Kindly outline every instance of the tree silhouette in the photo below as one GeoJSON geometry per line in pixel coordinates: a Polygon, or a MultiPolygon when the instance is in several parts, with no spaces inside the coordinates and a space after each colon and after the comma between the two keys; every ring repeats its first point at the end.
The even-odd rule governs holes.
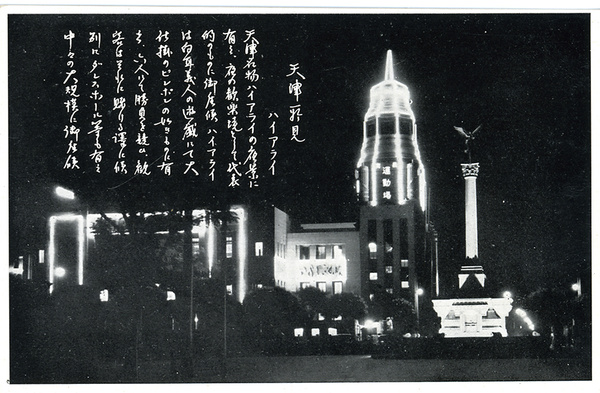
{"type": "Polygon", "coordinates": [[[366,315],[367,311],[367,307],[364,301],[357,295],[347,292],[343,293],[335,294],[329,297],[326,305],[325,314],[326,319],[331,320],[341,316],[342,320],[340,325],[346,333],[353,333],[354,321],[363,319],[366,315]]]}
{"type": "Polygon", "coordinates": [[[243,302],[247,339],[254,346],[268,352],[277,352],[284,351],[288,347],[293,336],[294,328],[305,325],[307,318],[305,310],[296,296],[282,288],[277,287],[273,288],[263,288],[250,291],[243,302]]]}
{"type": "Polygon", "coordinates": [[[298,291],[296,295],[299,299],[301,304],[304,308],[310,320],[314,320],[318,315],[324,313],[326,309],[328,300],[326,293],[315,287],[306,287],[298,291]]]}

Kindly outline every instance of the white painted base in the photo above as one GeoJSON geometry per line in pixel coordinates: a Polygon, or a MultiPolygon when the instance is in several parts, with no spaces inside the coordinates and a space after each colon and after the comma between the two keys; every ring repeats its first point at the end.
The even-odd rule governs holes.
{"type": "Polygon", "coordinates": [[[444,334],[447,338],[471,337],[490,337],[497,333],[501,334],[503,337],[507,336],[506,323],[506,318],[512,308],[512,299],[504,298],[474,298],[470,299],[434,299],[433,302],[435,311],[441,319],[441,328],[439,332],[444,334]]]}

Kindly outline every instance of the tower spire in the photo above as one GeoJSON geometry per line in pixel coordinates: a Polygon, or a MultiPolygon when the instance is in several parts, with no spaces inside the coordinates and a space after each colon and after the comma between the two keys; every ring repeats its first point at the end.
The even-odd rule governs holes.
{"type": "Polygon", "coordinates": [[[386,63],[385,76],[384,80],[394,80],[394,72],[393,65],[392,50],[388,50],[387,53],[386,63]]]}

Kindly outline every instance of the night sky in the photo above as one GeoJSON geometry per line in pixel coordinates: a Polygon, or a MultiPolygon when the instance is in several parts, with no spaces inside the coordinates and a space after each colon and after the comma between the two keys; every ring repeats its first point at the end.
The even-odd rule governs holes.
{"type": "MultiPolygon", "coordinates": [[[[478,182],[479,256],[489,278],[496,286],[524,294],[543,285],[566,286],[580,276],[589,285],[591,258],[591,161],[590,17],[585,14],[446,14],[268,15],[149,15],[95,16],[85,15],[9,16],[9,143],[11,252],[16,253],[41,241],[47,211],[58,208],[49,186],[59,183],[97,189],[98,194],[123,182],[113,176],[92,179],[89,174],[73,178],[60,169],[65,151],[61,133],[64,120],[59,79],[64,69],[64,42],[60,39],[65,29],[163,28],[203,30],[209,26],[217,31],[255,29],[260,43],[259,67],[262,77],[257,97],[264,131],[268,112],[276,110],[283,116],[290,101],[285,76],[291,63],[298,63],[303,76],[301,128],[306,141],[301,144],[281,140],[277,175],[262,182],[259,189],[234,192],[236,198],[274,204],[302,222],[359,221],[354,188],[354,172],[362,140],[362,121],[367,109],[369,88],[383,79],[386,50],[393,50],[396,79],[410,87],[418,130],[418,141],[430,189],[431,218],[440,236],[440,263],[444,280],[454,280],[464,255],[464,186],[459,164],[465,160],[464,142],[452,126],[470,129],[483,125],[473,145],[474,158],[481,166],[478,182]]],[[[154,178],[134,189],[151,194],[174,187],[154,178]]]]}

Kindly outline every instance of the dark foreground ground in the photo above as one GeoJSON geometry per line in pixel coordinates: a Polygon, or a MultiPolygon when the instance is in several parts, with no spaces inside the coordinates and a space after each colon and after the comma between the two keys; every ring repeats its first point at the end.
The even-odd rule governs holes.
{"type": "MultiPolygon", "coordinates": [[[[507,359],[376,359],[369,355],[348,355],[346,356],[271,356],[227,358],[225,368],[219,359],[206,359],[196,364],[194,378],[170,377],[169,363],[153,362],[145,363],[138,371],[138,382],[159,383],[163,382],[256,383],[299,382],[386,382],[461,381],[534,381],[591,380],[591,359],[555,358],[533,359],[529,358],[507,359]]],[[[105,368],[98,379],[113,382],[112,368],[105,368]]]]}

